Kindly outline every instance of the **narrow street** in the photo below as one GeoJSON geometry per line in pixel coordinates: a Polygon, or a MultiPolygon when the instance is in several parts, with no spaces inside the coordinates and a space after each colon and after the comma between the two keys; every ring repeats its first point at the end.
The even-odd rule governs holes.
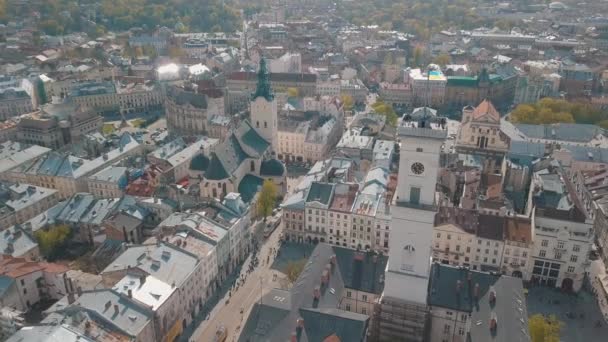
{"type": "Polygon", "coordinates": [[[247,259],[242,268],[240,276],[246,277],[244,284],[240,285],[237,290],[232,291],[232,295],[226,294],[210,312],[208,320],[203,320],[191,336],[190,341],[210,342],[214,341],[214,337],[218,329],[223,326],[227,329],[228,335],[226,341],[237,341],[239,336],[241,327],[245,322],[254,303],[260,301],[260,298],[272,288],[281,287],[281,281],[286,277],[279,272],[270,268],[274,259],[273,255],[269,257],[272,248],[278,249],[279,236],[282,230],[282,223],[267,240],[260,241],[260,249],[258,253],[259,263],[252,273],[246,274],[252,259],[251,254],[247,259]],[[273,278],[276,273],[277,277],[273,278]]]}

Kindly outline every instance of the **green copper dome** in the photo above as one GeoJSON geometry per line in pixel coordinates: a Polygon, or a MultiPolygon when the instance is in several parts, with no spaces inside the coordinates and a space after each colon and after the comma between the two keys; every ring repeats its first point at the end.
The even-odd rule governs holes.
{"type": "Polygon", "coordinates": [[[258,73],[258,78],[256,90],[252,95],[252,101],[259,97],[264,97],[267,101],[271,101],[275,98],[271,88],[270,83],[270,74],[267,68],[266,62],[263,57],[260,61],[260,65],[258,73]]]}

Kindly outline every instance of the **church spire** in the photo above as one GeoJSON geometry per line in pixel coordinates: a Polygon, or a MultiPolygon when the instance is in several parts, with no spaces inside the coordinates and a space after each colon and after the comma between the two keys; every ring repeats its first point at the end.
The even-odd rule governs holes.
{"type": "Polygon", "coordinates": [[[254,100],[258,97],[264,97],[267,101],[271,101],[275,98],[271,88],[270,83],[270,74],[267,68],[266,62],[264,58],[260,59],[260,64],[257,79],[257,84],[256,91],[252,95],[252,100],[254,100]]]}

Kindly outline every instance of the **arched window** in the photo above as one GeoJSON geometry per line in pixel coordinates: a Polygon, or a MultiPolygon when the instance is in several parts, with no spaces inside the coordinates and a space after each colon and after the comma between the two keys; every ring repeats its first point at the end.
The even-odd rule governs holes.
{"type": "Polygon", "coordinates": [[[265,128],[269,127],[267,125],[267,121],[264,121],[264,128],[265,128]]]}
{"type": "Polygon", "coordinates": [[[256,121],[256,128],[260,128],[259,121],[256,121]]]}
{"type": "Polygon", "coordinates": [[[409,244],[404,246],[402,250],[401,257],[401,269],[407,271],[413,271],[415,262],[415,247],[409,244]]]}

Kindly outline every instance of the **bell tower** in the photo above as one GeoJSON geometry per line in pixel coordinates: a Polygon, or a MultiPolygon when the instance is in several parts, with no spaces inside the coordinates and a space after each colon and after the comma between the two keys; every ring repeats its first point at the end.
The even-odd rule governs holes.
{"type": "Polygon", "coordinates": [[[260,135],[271,144],[273,153],[277,152],[278,134],[278,112],[276,100],[270,85],[270,76],[265,59],[261,58],[257,79],[257,84],[255,92],[252,95],[250,104],[251,124],[260,135]]]}
{"type": "Polygon", "coordinates": [[[447,137],[447,121],[436,116],[436,111],[428,107],[416,108],[411,114],[405,115],[398,129],[398,135],[400,146],[400,161],[397,187],[391,207],[391,220],[389,244],[389,261],[386,273],[386,280],[381,304],[384,315],[393,316],[403,322],[403,331],[399,332],[400,339],[411,341],[423,341],[428,313],[427,299],[431,262],[432,236],[436,211],[435,194],[437,177],[440,165],[441,146],[447,137]],[[395,306],[404,308],[400,311],[393,310],[395,306]]]}

